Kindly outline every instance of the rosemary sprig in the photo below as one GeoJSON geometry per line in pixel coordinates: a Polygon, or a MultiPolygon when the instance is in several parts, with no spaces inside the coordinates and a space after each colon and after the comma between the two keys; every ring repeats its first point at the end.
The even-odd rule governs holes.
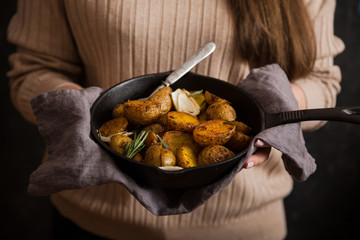
{"type": "Polygon", "coordinates": [[[136,133],[135,132],[133,141],[131,143],[127,142],[125,147],[124,154],[126,157],[131,158],[131,159],[145,147],[145,145],[144,143],[148,135],[151,130],[148,131],[142,131],[138,134],[136,133]]]}
{"type": "Polygon", "coordinates": [[[169,151],[170,149],[169,147],[164,140],[158,135],[156,134],[157,137],[164,147],[168,149],[169,151]]]}
{"type": "Polygon", "coordinates": [[[190,97],[192,97],[200,94],[204,91],[202,90],[198,90],[200,91],[196,91],[188,95],[190,97]]]}

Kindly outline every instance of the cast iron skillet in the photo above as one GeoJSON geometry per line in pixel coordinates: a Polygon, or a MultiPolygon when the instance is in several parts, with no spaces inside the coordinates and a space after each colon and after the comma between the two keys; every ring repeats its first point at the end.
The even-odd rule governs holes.
{"type": "MultiPolygon", "coordinates": [[[[232,169],[239,160],[246,154],[245,150],[237,154],[232,158],[220,163],[199,167],[184,169],[176,171],[166,171],[144,163],[140,163],[125,157],[117,153],[110,148],[107,143],[101,141],[97,134],[97,129],[105,122],[111,119],[111,113],[116,104],[124,102],[130,99],[137,99],[148,96],[171,72],[161,73],[141,76],[133,78],[118,84],[103,93],[94,103],[91,109],[91,129],[94,139],[106,150],[113,156],[116,164],[120,168],[127,174],[133,177],[138,183],[161,189],[185,189],[207,185],[219,179],[232,169]]],[[[265,129],[282,124],[310,120],[331,120],[348,122],[360,124],[360,107],[346,107],[286,112],[275,114],[265,114],[259,104],[249,95],[241,89],[229,83],[213,78],[196,74],[190,72],[184,76],[173,85],[171,86],[173,90],[180,88],[184,88],[188,90],[206,90],[230,101],[237,113],[238,119],[251,127],[254,135],[265,129]]]]}

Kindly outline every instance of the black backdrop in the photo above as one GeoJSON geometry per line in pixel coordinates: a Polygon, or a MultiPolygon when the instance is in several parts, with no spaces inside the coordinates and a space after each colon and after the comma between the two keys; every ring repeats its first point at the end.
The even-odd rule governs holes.
{"type": "MultiPolygon", "coordinates": [[[[360,198],[358,194],[360,187],[360,125],[330,122],[316,132],[305,133],[308,149],[317,161],[318,169],[305,183],[295,183],[294,190],[285,200],[289,231],[287,239],[291,240],[300,239],[360,239],[360,234],[358,230],[360,207],[360,198]]],[[[12,106],[10,100],[10,96],[6,74],[9,68],[7,60],[9,54],[14,51],[14,47],[6,43],[6,30],[10,19],[16,8],[16,1],[4,0],[0,2],[0,54],[1,128],[2,136],[0,156],[0,197],[0,239],[49,239],[51,228],[51,206],[47,198],[28,196],[26,192],[29,175],[38,165],[44,150],[44,143],[39,135],[36,127],[26,122],[12,106]]],[[[360,105],[360,0],[350,0],[348,1],[338,1],[335,19],[335,34],[345,42],[346,50],[335,59],[335,63],[341,67],[343,76],[342,91],[338,98],[338,106],[360,105]]]]}

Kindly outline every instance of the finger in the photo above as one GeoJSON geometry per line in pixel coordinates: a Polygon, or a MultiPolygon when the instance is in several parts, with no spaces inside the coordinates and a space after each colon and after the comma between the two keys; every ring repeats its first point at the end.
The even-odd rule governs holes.
{"type": "Polygon", "coordinates": [[[253,144],[257,147],[261,147],[259,148],[266,147],[270,147],[270,145],[262,140],[260,139],[256,139],[255,143],[253,144]]]}
{"type": "Polygon", "coordinates": [[[247,169],[248,169],[254,166],[261,164],[267,160],[269,156],[271,149],[270,147],[265,147],[267,148],[259,148],[254,154],[250,156],[244,164],[243,167],[247,169]]]}

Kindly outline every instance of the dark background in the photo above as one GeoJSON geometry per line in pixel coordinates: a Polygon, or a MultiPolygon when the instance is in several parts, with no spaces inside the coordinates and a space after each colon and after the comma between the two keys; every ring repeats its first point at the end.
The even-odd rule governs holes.
{"type": "MultiPolygon", "coordinates": [[[[305,133],[305,137],[309,151],[317,161],[318,169],[305,183],[295,183],[294,190],[285,200],[288,223],[288,240],[303,239],[360,239],[359,228],[360,198],[358,193],[360,189],[360,125],[334,122],[330,122],[319,130],[311,133],[305,133]]],[[[1,130],[3,137],[0,154],[1,165],[0,170],[0,210],[0,239],[49,239],[51,228],[51,206],[48,198],[34,197],[28,196],[26,192],[29,176],[38,166],[44,150],[44,144],[35,126],[30,124],[23,119],[11,104],[6,73],[9,69],[7,59],[9,54],[14,51],[14,47],[6,43],[6,30],[10,19],[16,9],[16,1],[0,1],[0,66],[1,130]]],[[[343,76],[342,91],[338,98],[338,106],[360,105],[360,0],[349,0],[347,1],[338,1],[335,19],[335,34],[345,42],[346,50],[335,59],[335,63],[341,67],[343,76]]]]}

